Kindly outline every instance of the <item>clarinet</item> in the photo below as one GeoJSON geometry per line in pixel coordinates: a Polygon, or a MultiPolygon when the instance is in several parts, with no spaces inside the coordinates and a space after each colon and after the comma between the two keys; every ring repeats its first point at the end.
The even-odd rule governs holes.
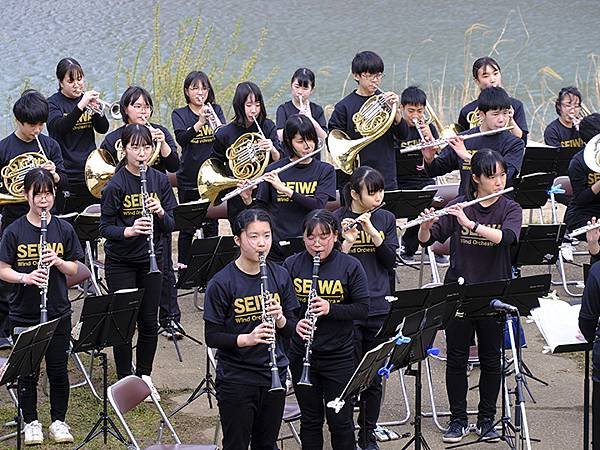
{"type": "MultiPolygon", "coordinates": [[[[275,332],[276,328],[275,319],[271,315],[267,313],[268,300],[272,297],[268,286],[267,267],[265,253],[261,252],[259,254],[259,261],[261,284],[262,323],[270,326],[275,332]]],[[[269,348],[271,380],[271,387],[269,392],[277,392],[285,390],[282,386],[277,365],[276,352],[276,341],[275,336],[270,343],[269,348]]]]}
{"type": "Polygon", "coordinates": [[[146,202],[149,198],[147,187],[146,168],[145,163],[140,163],[139,169],[140,173],[142,204],[142,216],[151,220],[151,230],[147,237],[150,268],[149,273],[159,273],[155,252],[154,243],[154,220],[153,215],[146,206],[146,202]]]}
{"type": "Polygon", "coordinates": [[[320,252],[317,252],[313,258],[313,267],[311,287],[307,300],[307,308],[305,314],[305,319],[309,321],[311,326],[311,332],[305,344],[305,354],[303,360],[303,368],[299,383],[297,384],[312,387],[312,383],[310,381],[310,359],[312,351],[312,346],[314,339],[314,335],[316,324],[318,318],[316,314],[312,313],[311,308],[311,304],[315,297],[317,297],[317,284],[319,276],[320,260],[320,252]]]}
{"type": "MultiPolygon", "coordinates": [[[[49,275],[48,264],[43,259],[44,252],[47,247],[47,212],[45,208],[41,210],[40,221],[41,221],[40,228],[40,240],[39,249],[40,255],[38,263],[38,268],[44,271],[46,275],[49,275]]],[[[40,288],[41,299],[40,308],[40,323],[45,323],[48,321],[47,306],[48,278],[40,288]]]]}

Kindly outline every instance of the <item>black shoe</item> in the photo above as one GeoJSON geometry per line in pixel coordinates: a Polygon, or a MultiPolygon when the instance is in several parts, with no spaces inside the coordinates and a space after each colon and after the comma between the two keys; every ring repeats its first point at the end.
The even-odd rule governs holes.
{"type": "Polygon", "coordinates": [[[484,419],[477,422],[476,429],[476,433],[482,437],[482,441],[491,442],[497,442],[500,440],[500,436],[496,431],[493,426],[493,421],[490,419],[484,419]]]}
{"type": "Polygon", "coordinates": [[[462,422],[459,420],[452,420],[449,424],[447,431],[443,435],[443,443],[456,443],[461,441],[468,433],[467,424],[462,422]]]}
{"type": "Polygon", "coordinates": [[[364,436],[363,436],[359,433],[357,444],[357,449],[364,450],[379,450],[379,445],[378,447],[377,441],[373,433],[369,431],[367,435],[365,441],[364,436]],[[365,445],[365,447],[361,446],[365,445]]]}
{"type": "Polygon", "coordinates": [[[449,259],[447,255],[434,254],[434,257],[436,262],[438,266],[444,266],[444,267],[449,265],[449,259]]]}
{"type": "Polygon", "coordinates": [[[400,258],[403,263],[409,265],[416,264],[416,259],[414,254],[409,254],[405,252],[401,252],[400,254],[400,258]]]}

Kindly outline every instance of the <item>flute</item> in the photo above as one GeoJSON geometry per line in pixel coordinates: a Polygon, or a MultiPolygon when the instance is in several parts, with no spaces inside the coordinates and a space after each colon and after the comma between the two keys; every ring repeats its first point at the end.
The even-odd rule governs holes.
{"type": "Polygon", "coordinates": [[[567,237],[571,239],[582,234],[588,233],[587,232],[595,229],[600,228],[600,221],[593,224],[589,224],[576,229],[567,235],[567,237]]]}
{"type": "MultiPolygon", "coordinates": [[[[402,154],[424,149],[448,144],[450,138],[440,138],[429,142],[412,145],[400,150],[399,153],[402,154]]],[[[514,126],[508,126],[497,129],[479,132],[479,133],[456,135],[463,137],[463,140],[467,140],[475,137],[479,137],[496,134],[505,131],[511,130],[514,126]]]]}
{"type": "MultiPolygon", "coordinates": [[[[353,219],[353,222],[342,229],[343,234],[344,233],[357,226],[359,222],[355,219],[353,219]]],[[[373,214],[371,213],[373,213],[386,205],[386,204],[387,203],[383,202],[381,204],[372,209],[366,212],[373,214]]]]}
{"type": "MultiPolygon", "coordinates": [[[[435,211],[431,214],[425,215],[409,221],[405,224],[398,227],[402,230],[416,226],[433,219],[441,217],[445,215],[449,214],[448,207],[435,211]]],[[[466,207],[474,205],[493,198],[498,197],[514,190],[514,187],[510,187],[496,193],[490,194],[467,202],[463,203],[463,207],[466,207]]]]}

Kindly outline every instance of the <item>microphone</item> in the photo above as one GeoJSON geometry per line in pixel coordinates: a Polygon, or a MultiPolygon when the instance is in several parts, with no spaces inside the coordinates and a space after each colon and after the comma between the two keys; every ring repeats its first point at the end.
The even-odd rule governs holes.
{"type": "Polygon", "coordinates": [[[492,299],[489,305],[492,309],[499,311],[503,311],[513,313],[518,313],[518,308],[512,305],[503,302],[498,299],[492,299]]]}

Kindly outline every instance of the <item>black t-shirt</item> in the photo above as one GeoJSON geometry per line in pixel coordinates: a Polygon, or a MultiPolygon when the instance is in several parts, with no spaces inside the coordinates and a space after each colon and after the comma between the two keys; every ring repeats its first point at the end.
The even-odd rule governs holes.
{"type": "MultiPolygon", "coordinates": [[[[226,266],[211,279],[206,289],[203,318],[206,322],[223,327],[226,332],[237,335],[251,333],[262,321],[261,286],[260,274],[250,275],[239,269],[234,261],[226,266]]],[[[268,344],[260,344],[254,346],[231,349],[218,349],[217,379],[232,383],[256,386],[271,386],[271,378],[269,366],[270,360],[268,344]]],[[[281,304],[284,316],[288,318],[294,316],[299,307],[289,274],[281,266],[268,262],[267,266],[268,286],[273,298],[281,304]]],[[[276,350],[277,364],[280,374],[284,373],[289,363],[283,347],[283,340],[278,333],[276,341],[276,350]]]]}
{"type": "MultiPolygon", "coordinates": [[[[35,139],[29,142],[23,141],[13,133],[0,141],[0,167],[4,167],[14,158],[19,155],[30,152],[39,153],[39,148],[35,139]]],[[[41,134],[38,137],[41,145],[47,158],[55,163],[56,168],[56,172],[59,176],[60,180],[57,186],[57,190],[64,191],[68,189],[68,182],[64,167],[60,146],[55,140],[48,136],[41,134]]],[[[0,208],[2,216],[2,227],[4,228],[21,216],[25,215],[29,209],[27,203],[14,204],[6,205],[0,208]]],[[[1,192],[5,194],[7,193],[3,180],[1,192]]]]}
{"type": "MultiPolygon", "coordinates": [[[[511,247],[495,244],[467,228],[461,226],[453,215],[444,215],[431,227],[431,241],[445,242],[450,237],[450,267],[446,274],[445,283],[454,282],[462,276],[467,284],[512,278],[511,247]]],[[[464,209],[465,214],[470,220],[477,221],[482,225],[512,232],[518,240],[522,222],[522,210],[519,204],[501,195],[497,201],[485,208],[480,204],[475,204],[464,209]]],[[[466,201],[466,196],[460,196],[449,203],[453,204],[466,201]]]]}
{"type": "MultiPolygon", "coordinates": [[[[166,142],[171,149],[171,153],[166,158],[161,155],[160,154],[153,166],[153,168],[162,172],[168,171],[175,174],[179,168],[180,163],[176,144],[171,134],[166,127],[158,124],[150,123],[152,127],[160,129],[164,134],[166,142]]],[[[126,125],[124,125],[107,134],[100,147],[101,148],[106,149],[112,156],[116,162],[118,162],[117,147],[121,147],[121,136],[126,125]]]]}
{"type": "MultiPolygon", "coordinates": [[[[321,357],[326,358],[328,354],[338,358],[343,354],[353,355],[353,320],[363,320],[367,318],[369,295],[367,278],[364,270],[359,262],[354,258],[334,249],[328,257],[320,261],[319,277],[317,295],[330,303],[330,310],[328,314],[318,319],[312,349],[313,355],[317,358],[321,357]]],[[[300,319],[304,318],[306,312],[308,295],[311,287],[313,264],[313,257],[305,251],[291,256],[283,263],[292,278],[294,286],[301,308],[299,314],[300,319]]],[[[291,341],[290,351],[299,354],[304,354],[305,343],[296,332],[291,341]]]]}
{"type": "MultiPolygon", "coordinates": [[[[523,159],[524,149],[524,142],[510,133],[510,131],[503,131],[495,134],[472,138],[464,141],[466,149],[473,155],[480,149],[488,148],[496,151],[500,153],[506,161],[508,169],[507,178],[507,187],[512,185],[520,170],[523,159]]],[[[439,155],[435,157],[431,164],[426,164],[425,169],[430,176],[440,176],[455,170],[460,170],[460,184],[459,193],[465,194],[471,175],[471,168],[470,163],[464,162],[449,145],[442,149],[439,155]]],[[[480,132],[479,126],[460,134],[466,135],[480,132]]]]}
{"type": "MultiPolygon", "coordinates": [[[[291,100],[278,106],[276,113],[276,129],[284,129],[287,119],[291,116],[299,113],[299,109],[295,106],[291,100]]],[[[309,105],[312,117],[321,127],[327,133],[327,123],[323,108],[319,105],[311,101],[309,105]]]]}
{"type": "MultiPolygon", "coordinates": [[[[106,238],[104,249],[107,256],[114,259],[130,261],[147,261],[149,257],[147,237],[143,235],[127,238],[123,237],[125,228],[133,225],[134,221],[142,215],[142,201],[140,177],[133,174],[123,167],[114,174],[102,192],[101,203],[100,234],[106,238]]],[[[162,219],[154,213],[154,239],[155,252],[158,257],[162,251],[161,233],[171,233],[174,228],[173,209],[178,205],[166,175],[153,168],[147,168],[147,188],[149,196],[159,199],[165,213],[162,219]]]]}
{"type": "MultiPolygon", "coordinates": [[[[579,316],[580,323],[584,319],[585,321],[589,321],[590,326],[594,328],[596,338],[600,338],[600,327],[598,327],[598,322],[600,315],[600,264],[595,263],[591,267],[587,278],[585,284],[579,316]]],[[[584,336],[591,342],[593,335],[591,336],[587,333],[585,333],[584,327],[580,327],[581,331],[584,332],[584,336]]],[[[598,345],[598,342],[593,345],[598,345]]]]}
{"type": "Polygon", "coordinates": [[[584,161],[583,155],[584,151],[582,150],[573,156],[570,162],[568,172],[573,194],[564,219],[569,230],[584,226],[591,217],[600,217],[600,195],[596,194],[592,191],[591,186],[600,179],[600,173],[592,172],[584,161]]]}
{"type": "MultiPolygon", "coordinates": [[[[517,99],[510,97],[510,102],[514,111],[513,119],[522,131],[523,133],[522,139],[525,144],[527,143],[528,128],[523,103],[517,99]]],[[[476,99],[462,108],[459,114],[458,123],[463,130],[468,130],[471,126],[467,120],[467,115],[478,107],[478,100],[476,99]]],[[[476,127],[480,127],[480,123],[477,123],[476,127]]]]}
{"type": "MultiPolygon", "coordinates": [[[[257,201],[265,206],[276,219],[274,223],[274,237],[278,240],[302,235],[302,222],[304,218],[311,210],[324,208],[327,202],[336,198],[336,180],[333,165],[313,159],[309,164],[298,164],[280,173],[279,177],[286,186],[295,191],[291,198],[278,193],[270,183],[264,182],[259,185],[256,197],[257,201]]],[[[271,164],[267,167],[266,172],[276,169],[290,163],[290,158],[284,158],[271,164]]]]}
{"type": "MultiPolygon", "coordinates": [[[[390,272],[391,268],[386,266],[378,254],[378,248],[373,244],[371,236],[360,227],[357,240],[352,246],[348,254],[358,259],[361,263],[366,273],[369,286],[370,301],[369,306],[369,316],[374,316],[385,314],[389,311],[389,302],[384,298],[390,294],[390,272]]],[[[380,209],[371,214],[371,222],[378,231],[384,240],[380,247],[387,246],[395,254],[399,246],[398,237],[396,231],[396,218],[392,213],[384,209],[380,209]]],[[[345,218],[355,219],[361,215],[353,212],[350,208],[342,207],[333,213],[340,221],[345,218]]]]}
{"type": "Polygon", "coordinates": [[[570,128],[562,124],[558,118],[557,118],[547,126],[544,132],[544,140],[545,144],[554,147],[574,147],[579,148],[584,147],[585,144],[579,134],[579,132],[574,126],[570,128]]]}
{"type": "MultiPolygon", "coordinates": [[[[193,129],[193,125],[198,121],[199,116],[192,111],[188,106],[173,110],[171,117],[176,140],[182,150],[180,169],[177,171],[178,189],[193,190],[197,189],[197,177],[198,171],[203,162],[211,156],[215,139],[214,131],[208,123],[205,123],[203,127],[197,132],[193,129]]],[[[212,104],[213,108],[221,123],[225,123],[225,118],[221,107],[217,104],[212,104]]]]}
{"type": "MultiPolygon", "coordinates": [[[[8,264],[16,271],[22,273],[30,273],[37,269],[40,257],[40,228],[30,223],[25,215],[14,222],[6,229],[0,242],[0,260],[8,264]]],[[[84,254],[75,231],[69,223],[52,215],[50,222],[47,225],[46,241],[59,257],[67,261],[74,261],[83,258],[84,254]]],[[[40,315],[40,288],[34,285],[17,284],[15,295],[11,296],[9,307],[9,316],[11,320],[33,324],[39,323],[40,315]]],[[[47,308],[49,320],[60,317],[71,311],[71,305],[69,300],[65,275],[53,266],[49,273],[47,297],[47,308]]]]}
{"type": "MultiPolygon", "coordinates": [[[[422,155],[420,149],[412,152],[403,154],[396,152],[396,170],[398,189],[409,189],[413,183],[416,188],[420,188],[426,180],[433,183],[433,179],[428,175],[424,168],[422,155]]],[[[403,118],[398,125],[398,135],[396,139],[396,145],[399,150],[421,143],[419,132],[416,127],[410,126],[403,118]]],[[[434,140],[439,137],[438,131],[433,124],[428,124],[434,140]]]]}
{"type": "MultiPolygon", "coordinates": [[[[397,189],[396,176],[396,153],[394,145],[394,136],[397,136],[398,130],[397,125],[392,125],[385,134],[362,149],[359,154],[360,165],[365,165],[376,169],[381,172],[384,178],[386,190],[393,190],[397,189]]],[[[352,117],[370,97],[368,96],[362,96],[353,91],[336,104],[328,125],[330,131],[336,129],[343,131],[353,140],[364,137],[356,130],[352,117]]]]}
{"type": "Polygon", "coordinates": [[[47,125],[49,135],[59,143],[62,153],[66,173],[70,182],[81,183],[85,181],[84,173],[85,163],[88,156],[96,147],[94,131],[104,134],[109,130],[109,123],[107,117],[94,114],[87,110],[83,111],[76,106],[84,94],[74,99],[64,96],[61,92],[57,92],[48,98],[49,110],[47,125]]]}

